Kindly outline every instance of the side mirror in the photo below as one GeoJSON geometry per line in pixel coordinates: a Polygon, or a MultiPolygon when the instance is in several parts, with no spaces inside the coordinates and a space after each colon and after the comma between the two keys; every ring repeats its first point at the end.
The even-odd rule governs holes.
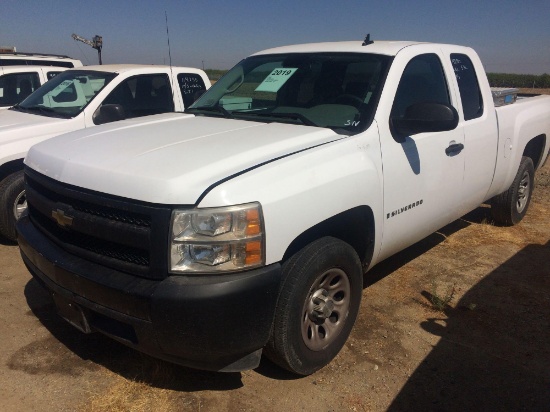
{"type": "Polygon", "coordinates": [[[420,133],[429,132],[436,132],[453,130],[457,127],[459,118],[456,109],[450,105],[437,103],[418,103],[407,107],[405,114],[402,118],[390,117],[390,126],[395,136],[399,141],[403,141],[405,137],[420,133]]]}
{"type": "Polygon", "coordinates": [[[97,125],[126,119],[125,111],[122,105],[116,104],[104,104],[97,109],[93,116],[93,122],[97,125]]]}

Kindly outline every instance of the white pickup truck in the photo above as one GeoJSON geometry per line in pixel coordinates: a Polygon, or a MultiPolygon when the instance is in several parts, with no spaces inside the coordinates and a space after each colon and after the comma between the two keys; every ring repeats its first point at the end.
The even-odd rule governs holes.
{"type": "Polygon", "coordinates": [[[50,66],[8,66],[4,67],[0,66],[0,110],[6,109],[22,101],[47,81],[51,79],[63,71],[67,70],[67,68],[50,66]]]}
{"type": "Polygon", "coordinates": [[[175,111],[182,111],[191,104],[198,95],[210,87],[210,82],[204,71],[195,68],[145,65],[102,65],[69,69],[38,89],[26,99],[9,110],[0,110],[0,235],[12,241],[16,239],[15,222],[27,205],[23,188],[23,160],[29,148],[34,144],[61,134],[119,120],[175,111]]]}
{"type": "Polygon", "coordinates": [[[530,97],[496,109],[481,62],[473,49],[450,45],[407,42],[361,41],[297,45],[266,50],[242,60],[185,112],[155,116],[145,122],[138,119],[67,134],[32,147],[24,163],[29,210],[17,223],[22,258],[33,276],[53,294],[59,313],[82,332],[100,332],[141,351],[191,367],[233,372],[256,367],[263,352],[279,365],[297,374],[310,374],[329,363],[345,343],[358,313],[363,287],[363,274],[376,264],[484,203],[491,202],[496,222],[506,225],[518,223],[527,211],[536,171],[548,157],[550,136],[550,97],[530,97]]]}

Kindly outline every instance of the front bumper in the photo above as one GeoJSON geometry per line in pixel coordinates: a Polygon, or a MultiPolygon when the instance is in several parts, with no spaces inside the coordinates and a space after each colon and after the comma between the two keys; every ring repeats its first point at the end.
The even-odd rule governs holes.
{"type": "Polygon", "coordinates": [[[211,276],[169,276],[163,280],[154,280],[142,278],[75,257],[53,243],[35,227],[26,215],[17,222],[18,238],[23,260],[34,277],[53,294],[60,313],[67,319],[67,308],[59,307],[65,303],[82,315],[83,323],[79,328],[86,331],[99,331],[125,344],[150,355],[189,367],[208,370],[237,371],[254,368],[258,365],[262,350],[269,337],[281,280],[281,266],[277,264],[241,273],[211,276]]]}

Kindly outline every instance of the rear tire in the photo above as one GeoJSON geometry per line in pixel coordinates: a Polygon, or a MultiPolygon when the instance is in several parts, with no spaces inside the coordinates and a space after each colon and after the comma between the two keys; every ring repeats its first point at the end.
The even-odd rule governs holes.
{"type": "Polygon", "coordinates": [[[507,191],[493,198],[491,202],[491,209],[492,215],[496,223],[505,226],[511,226],[520,222],[527,212],[530,202],[534,186],[534,166],[530,157],[522,157],[519,168],[513,182],[507,191]]]}
{"type": "Polygon", "coordinates": [[[0,183],[0,235],[13,242],[17,240],[17,235],[15,227],[16,222],[26,208],[26,200],[25,195],[23,171],[19,171],[9,175],[3,180],[0,183]]]}
{"type": "Polygon", "coordinates": [[[283,265],[283,284],[277,305],[272,333],[266,349],[266,355],[276,364],[294,373],[301,375],[308,375],[327,365],[338,353],[345,343],[350,333],[358,313],[362,292],[362,270],[360,261],[354,249],[346,243],[335,238],[325,237],[313,242],[302,249],[283,265]]]}

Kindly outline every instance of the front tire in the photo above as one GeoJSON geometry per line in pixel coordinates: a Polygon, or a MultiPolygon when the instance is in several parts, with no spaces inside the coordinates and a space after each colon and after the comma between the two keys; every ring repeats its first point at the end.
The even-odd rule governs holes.
{"type": "Polygon", "coordinates": [[[518,170],[513,182],[507,191],[493,198],[491,202],[491,209],[492,215],[496,223],[505,226],[511,226],[520,222],[527,212],[530,202],[534,186],[534,166],[531,158],[527,157],[522,157],[518,170]]]}
{"type": "Polygon", "coordinates": [[[354,249],[346,243],[335,238],[325,237],[311,243],[297,253],[289,260],[283,264],[283,283],[276,311],[272,333],[266,349],[266,355],[276,364],[294,373],[301,375],[308,375],[327,365],[339,352],[348,338],[358,313],[362,292],[362,271],[360,261],[354,249]]]}
{"type": "Polygon", "coordinates": [[[16,222],[25,210],[27,206],[24,187],[24,182],[23,171],[19,171],[9,175],[0,182],[0,235],[11,241],[15,242],[17,237],[15,226],[16,222]]]}

